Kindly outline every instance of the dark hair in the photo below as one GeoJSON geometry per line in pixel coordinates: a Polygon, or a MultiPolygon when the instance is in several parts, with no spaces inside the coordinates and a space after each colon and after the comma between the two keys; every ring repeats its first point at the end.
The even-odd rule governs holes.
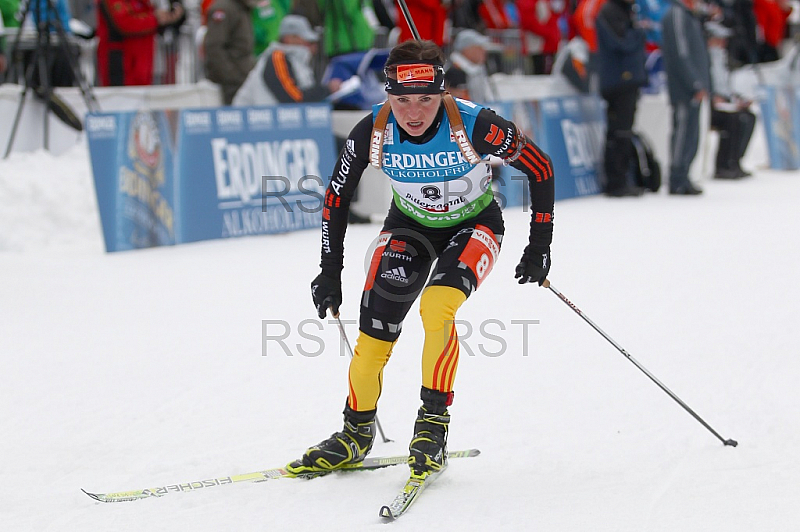
{"type": "Polygon", "coordinates": [[[420,41],[410,40],[399,44],[392,49],[388,56],[385,66],[385,72],[389,75],[396,72],[396,65],[403,63],[418,61],[422,63],[437,65],[444,65],[445,61],[445,57],[443,51],[433,41],[427,40],[420,41]]]}

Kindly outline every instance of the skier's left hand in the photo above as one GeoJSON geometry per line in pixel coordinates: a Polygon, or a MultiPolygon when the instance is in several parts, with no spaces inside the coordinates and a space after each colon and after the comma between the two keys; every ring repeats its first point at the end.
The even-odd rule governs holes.
{"type": "Polygon", "coordinates": [[[526,247],[520,262],[515,269],[515,278],[519,280],[519,284],[531,283],[536,282],[541,286],[544,282],[549,272],[551,263],[549,246],[545,247],[536,247],[529,245],[526,247]]]}

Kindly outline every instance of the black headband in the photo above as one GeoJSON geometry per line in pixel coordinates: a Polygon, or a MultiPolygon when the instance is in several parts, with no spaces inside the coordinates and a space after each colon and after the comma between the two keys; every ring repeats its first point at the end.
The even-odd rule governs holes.
{"type": "Polygon", "coordinates": [[[387,93],[398,95],[407,94],[438,94],[444,91],[444,68],[440,65],[425,63],[416,62],[412,63],[404,63],[388,66],[384,70],[386,77],[385,89],[387,93]],[[392,78],[388,74],[389,68],[396,68],[396,77],[392,78]]]}

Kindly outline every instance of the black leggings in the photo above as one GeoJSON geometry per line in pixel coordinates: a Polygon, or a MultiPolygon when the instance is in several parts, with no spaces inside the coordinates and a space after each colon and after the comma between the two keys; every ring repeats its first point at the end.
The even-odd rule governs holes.
{"type": "Polygon", "coordinates": [[[404,318],[426,284],[448,286],[461,290],[468,297],[478,286],[493,265],[505,229],[499,205],[493,202],[476,216],[455,226],[446,228],[431,228],[423,226],[402,213],[393,205],[385,221],[369,263],[361,304],[360,330],[371,337],[392,342],[398,338],[404,318]],[[435,260],[435,270],[430,274],[435,260]]]}

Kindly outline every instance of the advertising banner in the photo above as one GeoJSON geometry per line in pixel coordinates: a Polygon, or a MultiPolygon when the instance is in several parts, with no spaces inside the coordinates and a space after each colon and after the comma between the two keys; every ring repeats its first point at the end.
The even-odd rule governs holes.
{"type": "MultiPolygon", "coordinates": [[[[581,95],[565,97],[555,97],[529,102],[507,102],[489,104],[497,113],[511,120],[530,138],[552,158],[555,177],[555,196],[557,200],[600,193],[599,180],[602,164],[605,129],[605,116],[602,101],[595,96],[581,95]]],[[[520,171],[508,166],[499,166],[492,186],[502,207],[528,204],[528,188],[527,179],[520,171]]]]}
{"type": "Polygon", "coordinates": [[[605,129],[605,116],[602,101],[595,95],[575,96],[547,98],[527,104],[534,130],[539,132],[536,142],[552,159],[556,181],[555,196],[556,200],[600,193],[599,178],[602,166],[605,129]]]}
{"type": "Polygon", "coordinates": [[[788,87],[761,86],[759,90],[759,98],[766,135],[771,168],[776,169],[792,170],[800,168],[800,151],[798,142],[800,131],[800,106],[797,101],[800,96],[800,90],[788,87]]]}
{"type": "Polygon", "coordinates": [[[329,173],[335,163],[330,107],[325,104],[313,105],[281,105],[272,107],[190,110],[182,112],[178,137],[179,149],[178,172],[181,177],[181,239],[185,242],[218,238],[285,232],[319,226],[321,222],[321,204],[329,173]]]}
{"type": "Polygon", "coordinates": [[[93,114],[87,115],[86,124],[98,203],[107,251],[117,251],[165,245],[176,244],[176,182],[174,172],[174,124],[176,111],[140,112],[93,114]]]}
{"type": "Polygon", "coordinates": [[[177,111],[152,111],[90,114],[87,118],[87,133],[97,194],[107,251],[119,251],[211,239],[284,232],[320,226],[321,204],[328,173],[335,163],[330,106],[326,103],[267,107],[192,109],[177,111]]]}

